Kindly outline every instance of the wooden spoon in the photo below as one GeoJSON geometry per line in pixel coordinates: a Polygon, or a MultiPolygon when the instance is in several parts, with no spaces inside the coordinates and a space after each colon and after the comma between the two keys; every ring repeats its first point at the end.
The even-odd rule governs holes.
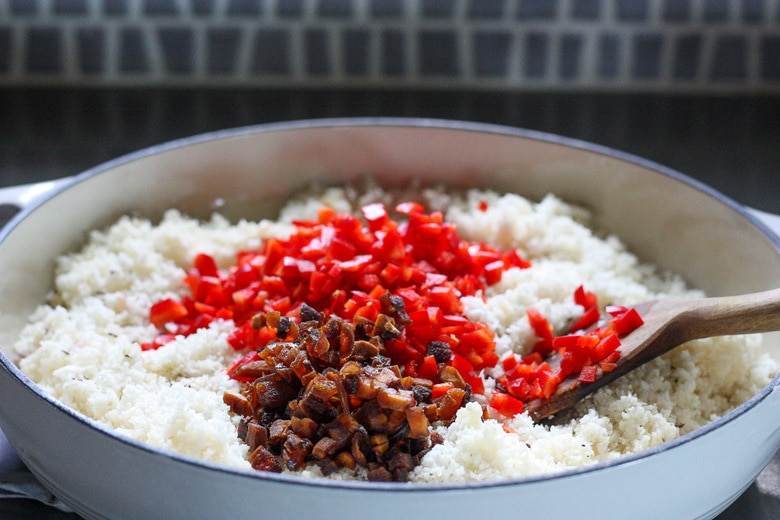
{"type": "Polygon", "coordinates": [[[612,371],[605,373],[599,369],[596,381],[591,383],[581,383],[576,374],[563,381],[550,398],[529,401],[525,407],[532,419],[538,421],[571,407],[593,391],[657,357],[688,341],[696,339],[727,335],[780,331],[780,288],[767,291],[737,296],[692,299],[674,298],[644,302],[634,306],[644,321],[643,325],[621,339],[621,345],[618,349],[621,355],[612,371]]]}

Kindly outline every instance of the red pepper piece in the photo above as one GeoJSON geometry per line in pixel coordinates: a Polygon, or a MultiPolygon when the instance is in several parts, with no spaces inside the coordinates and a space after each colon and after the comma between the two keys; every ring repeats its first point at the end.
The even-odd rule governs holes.
{"type": "Polygon", "coordinates": [[[503,259],[506,265],[510,267],[517,267],[523,269],[531,267],[531,263],[519,256],[516,250],[511,250],[503,255],[503,259]]]}
{"type": "Polygon", "coordinates": [[[426,210],[421,204],[414,202],[404,202],[397,205],[395,209],[400,213],[410,215],[414,213],[422,213],[426,210]]]}
{"type": "Polygon", "coordinates": [[[543,369],[538,372],[536,382],[537,380],[539,391],[537,397],[546,399],[550,397],[561,382],[561,378],[559,374],[552,371],[548,365],[543,369]]]}
{"type": "Polygon", "coordinates": [[[586,310],[598,306],[597,297],[594,293],[586,290],[581,284],[574,292],[574,302],[581,306],[586,310]]]}
{"type": "Polygon", "coordinates": [[[432,393],[431,398],[435,399],[444,395],[451,389],[455,388],[454,384],[450,382],[445,382],[441,383],[437,383],[433,385],[431,389],[432,393]]]}
{"type": "Polygon", "coordinates": [[[600,317],[598,306],[597,296],[592,292],[585,289],[581,284],[574,292],[573,298],[575,303],[583,307],[584,311],[583,315],[571,326],[570,331],[573,332],[586,329],[596,323],[600,317]]]}
{"type": "Polygon", "coordinates": [[[222,283],[219,277],[211,276],[202,276],[197,280],[196,289],[193,295],[196,302],[201,302],[209,305],[222,306],[226,305],[225,298],[225,294],[223,290],[222,283]]]}
{"type": "Polygon", "coordinates": [[[141,344],[141,351],[154,350],[169,343],[175,339],[175,335],[171,334],[160,334],[151,342],[141,344]]]}
{"type": "Polygon", "coordinates": [[[263,263],[264,273],[269,274],[275,272],[279,263],[286,254],[285,247],[281,241],[277,239],[268,239],[264,244],[264,259],[263,263]]]}
{"type": "Polygon", "coordinates": [[[615,317],[622,315],[629,310],[629,307],[617,305],[609,305],[605,307],[605,310],[610,316],[615,317]]]}
{"type": "Polygon", "coordinates": [[[417,369],[417,375],[422,378],[428,379],[435,382],[438,378],[439,370],[435,357],[433,355],[429,355],[424,358],[423,362],[417,369]]]}
{"type": "Polygon", "coordinates": [[[438,285],[430,289],[429,296],[432,304],[442,309],[442,312],[450,315],[463,313],[464,307],[454,288],[450,286],[438,285]]]}
{"type": "Polygon", "coordinates": [[[568,349],[564,352],[561,360],[559,373],[562,379],[573,373],[579,372],[588,362],[589,357],[587,351],[581,348],[568,349]]]}
{"type": "Polygon", "coordinates": [[[457,370],[464,379],[464,381],[472,387],[472,391],[480,394],[484,393],[484,383],[475,370],[473,365],[465,358],[457,354],[453,354],[450,365],[457,370]]]}
{"type": "Polygon", "coordinates": [[[376,231],[381,230],[388,221],[389,220],[387,212],[384,205],[377,203],[365,205],[360,209],[369,226],[369,230],[376,231]]]}
{"type": "Polygon", "coordinates": [[[495,391],[492,396],[490,402],[490,406],[500,414],[506,417],[512,417],[522,412],[524,408],[523,402],[510,395],[499,391],[495,391]]]}
{"type": "Polygon", "coordinates": [[[598,372],[598,368],[594,365],[589,365],[584,367],[583,367],[578,378],[580,382],[587,383],[592,383],[596,381],[597,376],[598,372]]]}
{"type": "Polygon", "coordinates": [[[553,337],[552,328],[547,319],[537,309],[529,308],[525,310],[529,321],[529,323],[538,339],[547,339],[552,341],[553,337]]]}
{"type": "Polygon", "coordinates": [[[521,377],[514,379],[508,379],[505,386],[510,394],[521,401],[525,402],[532,397],[532,387],[527,378],[523,377],[521,377]]]}
{"type": "Polygon", "coordinates": [[[558,336],[554,337],[552,341],[552,346],[556,351],[560,351],[576,347],[581,336],[581,335],[570,334],[566,335],[558,336]]]}
{"type": "Polygon", "coordinates": [[[234,372],[241,366],[245,364],[259,359],[258,351],[251,351],[246,354],[240,358],[235,361],[227,370],[227,374],[231,377],[233,377],[234,372]]]}
{"type": "Polygon", "coordinates": [[[591,326],[598,322],[600,317],[600,313],[598,307],[591,307],[586,309],[585,313],[571,326],[570,331],[573,332],[586,329],[591,326]]]}
{"type": "Polygon", "coordinates": [[[553,350],[553,335],[552,328],[547,319],[536,309],[532,308],[527,308],[526,313],[531,327],[538,339],[533,348],[534,352],[538,352],[543,356],[548,356],[553,350]]]}
{"type": "Polygon", "coordinates": [[[502,366],[505,372],[505,373],[510,371],[519,364],[517,358],[513,353],[505,358],[502,362],[502,366]]]}
{"type": "Polygon", "coordinates": [[[201,253],[196,256],[193,262],[193,266],[198,270],[200,276],[204,276],[219,277],[218,269],[214,258],[209,255],[201,253]]]}
{"type": "Polygon", "coordinates": [[[636,309],[632,308],[613,318],[608,325],[617,335],[621,336],[629,333],[644,324],[644,322],[636,309]]]}
{"type": "Polygon", "coordinates": [[[503,260],[496,260],[484,266],[484,274],[487,285],[494,285],[500,281],[505,267],[503,260]]]}
{"type": "Polygon", "coordinates": [[[336,214],[336,212],[333,208],[323,206],[319,208],[318,213],[318,223],[326,225],[332,221],[336,214]]]}
{"type": "Polygon", "coordinates": [[[188,315],[188,310],[181,302],[168,298],[156,303],[151,306],[149,320],[157,329],[162,327],[169,322],[173,322],[188,315]]]}
{"type": "Polygon", "coordinates": [[[489,330],[485,325],[474,330],[464,333],[459,339],[459,343],[456,348],[459,353],[465,357],[470,353],[469,360],[473,365],[475,370],[481,370],[495,365],[498,359],[494,352],[495,345],[493,332],[489,330]]]}
{"type": "Polygon", "coordinates": [[[593,349],[592,357],[592,361],[595,362],[601,361],[617,350],[620,345],[620,341],[616,334],[609,334],[598,342],[593,349]]]}
{"type": "Polygon", "coordinates": [[[613,371],[617,366],[616,361],[620,359],[621,356],[619,351],[615,350],[610,354],[598,363],[603,372],[607,373],[613,371]]]}
{"type": "Polygon", "coordinates": [[[532,353],[523,358],[521,362],[523,364],[533,364],[540,365],[544,362],[543,358],[541,354],[537,352],[532,352],[532,353]]]}
{"type": "Polygon", "coordinates": [[[601,361],[600,363],[599,361],[599,366],[605,374],[606,373],[610,372],[613,370],[617,367],[616,363],[601,361]]]}

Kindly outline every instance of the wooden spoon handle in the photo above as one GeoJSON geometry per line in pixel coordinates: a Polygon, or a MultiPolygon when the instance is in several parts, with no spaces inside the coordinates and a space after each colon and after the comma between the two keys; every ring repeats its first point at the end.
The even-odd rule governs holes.
{"type": "MultiPolygon", "coordinates": [[[[685,331],[681,331],[686,341],[696,339],[726,335],[767,332],[780,330],[780,288],[744,295],[685,300],[675,300],[674,306],[679,305],[683,308],[677,309],[677,317],[673,319],[679,323],[685,323],[685,331]]],[[[669,312],[676,312],[673,308],[669,312]]]]}

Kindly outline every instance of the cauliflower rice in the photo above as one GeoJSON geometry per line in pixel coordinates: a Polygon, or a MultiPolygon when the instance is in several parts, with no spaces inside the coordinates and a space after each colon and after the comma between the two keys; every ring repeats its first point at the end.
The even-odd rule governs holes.
{"type": "MultiPolygon", "coordinates": [[[[249,469],[247,448],[236,435],[238,418],[231,415],[221,396],[226,389],[238,390],[238,383],[227,376],[224,368],[240,357],[226,341],[232,322],[219,322],[188,337],[180,337],[159,350],[141,351],[141,343],[151,341],[159,331],[149,323],[149,309],[154,302],[183,294],[185,271],[197,253],[211,254],[222,268],[228,268],[238,250],[256,249],[264,238],[289,236],[294,219],[312,219],[323,202],[338,211],[356,211],[366,200],[387,200],[390,195],[371,190],[359,196],[349,188],[332,188],[288,204],[277,221],[230,223],[218,214],[202,223],[170,209],[158,224],[128,215],[106,230],[92,232],[83,250],[58,259],[55,286],[49,301],[34,313],[16,345],[20,368],[33,380],[66,405],[134,439],[200,459],[249,469]]],[[[578,405],[568,423],[553,426],[534,424],[525,412],[503,423],[484,419],[481,404],[473,401],[460,410],[454,423],[437,429],[444,439],[426,454],[410,476],[412,482],[462,482],[542,474],[608,460],[656,446],[703,426],[739,405],[766,385],[777,371],[776,363],[761,349],[760,335],[713,338],[689,343],[606,386],[578,405]]],[[[640,263],[615,237],[600,237],[588,227],[589,214],[550,195],[536,204],[517,195],[475,191],[454,195],[428,189],[424,194],[428,208],[444,210],[447,219],[456,224],[461,237],[506,250],[513,248],[533,264],[529,269],[508,269],[499,283],[486,289],[485,297],[463,297],[468,318],[487,323],[495,333],[498,356],[527,353],[536,339],[524,312],[531,306],[543,313],[557,331],[583,311],[572,299],[573,290],[583,284],[603,302],[630,305],[650,298],[701,294],[687,288],[679,277],[640,263]],[[487,210],[476,209],[484,200],[487,210]]],[[[320,471],[314,465],[303,474],[317,477],[320,471]]],[[[486,395],[490,395],[492,378],[486,378],[486,395]]],[[[500,376],[500,363],[489,375],[500,376]]]]}

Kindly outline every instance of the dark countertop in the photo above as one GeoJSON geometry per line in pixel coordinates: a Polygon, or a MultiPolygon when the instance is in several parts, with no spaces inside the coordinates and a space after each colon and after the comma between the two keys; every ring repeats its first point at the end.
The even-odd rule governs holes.
{"type": "MultiPolygon", "coordinates": [[[[305,90],[77,89],[0,89],[0,187],[70,176],[112,158],[154,144],[199,133],[240,126],[298,119],[359,116],[395,116],[456,119],[509,125],[558,134],[611,147],[650,159],[704,182],[738,202],[765,211],[780,214],[780,97],[724,96],[674,96],[598,93],[591,94],[428,91],[332,90],[323,91],[305,90]]],[[[770,463],[771,479],[766,471],[719,519],[767,519],[780,517],[780,499],[765,492],[767,486],[777,487],[777,482],[768,482],[780,474],[780,454],[770,463]]],[[[0,500],[0,518],[73,519],[78,518],[26,500],[0,500]]]]}

